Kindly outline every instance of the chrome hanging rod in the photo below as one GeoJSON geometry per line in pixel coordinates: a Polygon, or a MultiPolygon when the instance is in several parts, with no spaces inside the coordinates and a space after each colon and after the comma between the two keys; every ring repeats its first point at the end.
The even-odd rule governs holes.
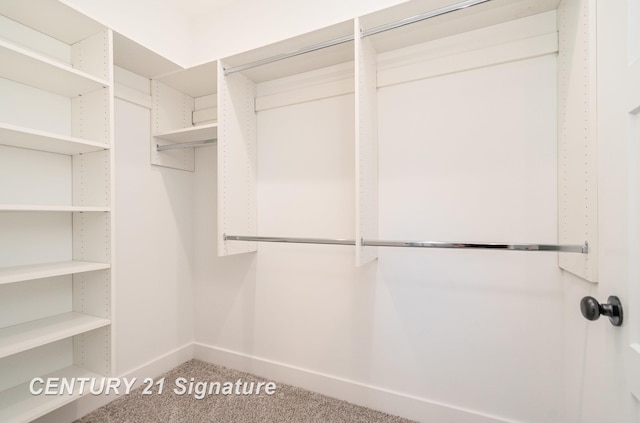
{"type": "Polygon", "coordinates": [[[246,236],[226,235],[226,233],[223,237],[225,241],[229,240],[232,241],[251,241],[264,242],[287,243],[317,244],[340,245],[349,245],[354,246],[356,245],[354,240],[337,239],[313,238],[290,238],[276,237],[254,236],[246,236]]]}
{"type": "MultiPolygon", "coordinates": [[[[396,241],[374,240],[362,240],[360,245],[365,246],[392,247],[427,248],[479,249],[490,249],[520,251],[540,251],[563,252],[588,254],[588,243],[581,245],[534,244],[515,244],[493,243],[460,243],[425,241],[396,241]]],[[[270,237],[260,236],[248,236],[226,235],[226,233],[223,237],[225,241],[241,241],[264,242],[316,244],[343,245],[356,246],[355,240],[335,239],[311,238],[270,237]]]]}
{"type": "Polygon", "coordinates": [[[423,241],[390,241],[368,240],[363,240],[361,245],[366,246],[399,247],[424,248],[472,249],[492,249],[518,251],[548,251],[563,252],[580,253],[584,254],[588,253],[588,244],[580,245],[535,244],[515,244],[493,243],[459,243],[445,242],[423,241]]]}
{"type": "Polygon", "coordinates": [[[170,144],[161,146],[162,145],[156,144],[157,151],[164,151],[169,150],[186,148],[193,147],[198,147],[207,146],[211,145],[217,141],[217,139],[209,139],[211,140],[198,141],[183,143],[170,144]]]}
{"type": "MultiPolygon", "coordinates": [[[[487,2],[492,0],[467,0],[444,7],[386,24],[362,31],[360,35],[363,38],[372,35],[418,22],[439,16],[479,4],[487,2]]],[[[244,64],[223,69],[225,75],[243,71],[282,60],[311,52],[349,42],[354,40],[354,34],[348,35],[292,51],[276,55],[244,64]]]]}
{"type": "Polygon", "coordinates": [[[468,0],[457,3],[427,12],[417,15],[386,24],[381,25],[370,29],[364,30],[360,33],[362,38],[408,25],[432,18],[460,10],[476,5],[487,2],[492,0],[468,0]]]}

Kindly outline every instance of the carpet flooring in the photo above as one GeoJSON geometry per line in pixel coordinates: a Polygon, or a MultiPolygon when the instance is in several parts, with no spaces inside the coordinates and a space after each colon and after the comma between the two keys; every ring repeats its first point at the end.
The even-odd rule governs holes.
{"type": "Polygon", "coordinates": [[[380,412],[291,386],[274,382],[248,374],[197,360],[191,360],[162,375],[164,379],[163,392],[158,394],[158,385],[151,386],[147,395],[143,395],[143,386],[85,416],[75,423],[194,423],[205,422],[228,423],[268,423],[272,422],[313,423],[411,423],[410,420],[380,412]]]}

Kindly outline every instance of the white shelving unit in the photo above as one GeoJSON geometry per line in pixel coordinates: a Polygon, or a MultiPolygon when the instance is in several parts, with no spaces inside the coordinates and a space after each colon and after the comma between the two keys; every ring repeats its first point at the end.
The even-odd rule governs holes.
{"type": "Polygon", "coordinates": [[[153,138],[151,144],[151,162],[155,165],[190,171],[195,169],[194,148],[188,147],[162,151],[158,151],[157,147],[172,144],[181,144],[215,140],[217,136],[217,67],[215,61],[188,69],[175,72],[152,80],[152,123],[153,138]]]}
{"type": "Polygon", "coordinates": [[[56,1],[39,0],[32,2],[6,1],[0,7],[0,59],[3,64],[0,74],[0,93],[4,101],[0,105],[0,227],[7,236],[0,240],[0,372],[0,420],[8,422],[30,421],[78,398],[79,394],[34,396],[28,390],[32,377],[110,376],[113,367],[111,311],[113,258],[112,230],[113,226],[113,44],[111,31],[56,1]],[[34,18],[34,5],[39,13],[51,17],[48,21],[34,18]]]}
{"type": "MultiPolygon", "coordinates": [[[[465,72],[471,72],[514,63],[525,63],[532,67],[536,58],[557,54],[559,37],[557,19],[559,0],[546,0],[533,3],[523,0],[496,0],[469,6],[465,1],[455,13],[443,9],[456,2],[434,2],[430,0],[412,0],[356,19],[221,60],[218,68],[220,113],[218,152],[218,254],[226,255],[257,251],[257,243],[225,240],[224,235],[269,236],[299,238],[378,239],[378,183],[379,161],[378,130],[386,120],[378,116],[380,91],[387,88],[465,72]],[[321,121],[327,125],[340,118],[327,111],[307,119],[294,111],[289,121],[284,114],[272,113],[280,123],[269,122],[267,117],[259,118],[263,112],[298,104],[314,104],[322,100],[354,93],[354,203],[344,203],[346,210],[354,210],[352,234],[302,233],[295,226],[273,225],[280,233],[267,232],[257,223],[269,219],[270,202],[260,192],[259,169],[272,168],[275,162],[263,163],[265,157],[273,157],[271,153],[258,153],[266,141],[292,162],[304,159],[295,155],[296,145],[275,142],[263,133],[275,132],[271,126],[294,127],[301,118],[306,122],[321,121]],[[259,202],[262,217],[258,215],[259,202]]],[[[545,242],[581,245],[587,240],[592,247],[597,241],[597,233],[583,229],[595,226],[594,187],[591,163],[571,175],[588,175],[588,181],[568,181],[572,185],[588,184],[580,189],[561,189],[565,192],[589,192],[589,199],[566,198],[564,216],[574,216],[580,210],[590,210],[588,216],[566,231],[570,217],[561,219],[561,240],[551,239],[545,242]]],[[[578,274],[595,273],[595,251],[588,254],[561,254],[562,266],[578,274]]],[[[377,248],[362,246],[356,241],[356,264],[361,265],[377,258],[377,248]]],[[[561,92],[576,104],[593,93],[589,89],[575,86],[561,92]]],[[[586,75],[566,76],[572,72],[591,72],[576,65],[568,66],[564,62],[559,65],[561,79],[584,80],[586,75]]],[[[404,133],[399,127],[396,151],[402,149],[403,138],[412,139],[411,143],[422,144],[415,138],[420,134],[404,133]]],[[[570,146],[570,157],[586,157],[594,143],[587,142],[582,153],[570,146]]],[[[401,107],[418,111],[422,105],[417,97],[401,107]]],[[[296,134],[298,146],[315,136],[311,128],[308,134],[296,134]]],[[[453,92],[442,95],[465,102],[464,93],[453,92]]],[[[487,117],[498,129],[501,121],[497,112],[487,117]]],[[[571,57],[577,43],[561,53],[561,57],[571,57]]],[[[573,122],[579,108],[565,109],[573,122]]],[[[555,140],[553,132],[546,131],[546,145],[555,140]]],[[[412,232],[397,239],[411,239],[421,235],[412,232]]],[[[544,128],[548,129],[555,120],[545,117],[544,128]]],[[[321,226],[310,222],[305,227],[316,229],[321,226]]],[[[294,200],[278,199],[284,204],[294,204],[294,200]]],[[[289,182],[306,180],[294,175],[289,182]]],[[[483,127],[487,139],[491,138],[488,127],[483,127]]],[[[572,60],[582,62],[585,52],[572,60]]],[[[317,208],[324,208],[333,203],[329,200],[317,208]]],[[[568,104],[565,99],[559,98],[559,105],[568,104]]],[[[432,136],[426,127],[425,139],[432,136]]],[[[567,34],[575,34],[575,29],[569,28],[567,34]]],[[[531,164],[542,168],[545,162],[531,164]]],[[[425,122],[429,116],[417,118],[425,122]]]]}
{"type": "MultiPolygon", "coordinates": [[[[193,172],[195,163],[193,146],[160,152],[156,147],[218,139],[218,254],[229,255],[257,251],[257,243],[226,241],[224,235],[238,235],[377,239],[379,227],[379,166],[382,89],[551,55],[558,52],[558,129],[560,170],[569,176],[558,182],[561,207],[559,212],[560,242],[574,244],[590,243],[589,255],[560,255],[560,266],[591,281],[597,281],[597,199],[593,96],[593,39],[574,1],[494,0],[453,13],[368,36],[360,36],[382,25],[408,18],[452,1],[415,0],[211,63],[176,71],[176,66],[151,52],[139,56],[137,45],[55,0],[4,0],[0,5],[0,198],[0,354],[0,421],[8,422],[30,421],[78,398],[80,393],[60,396],[32,396],[27,389],[33,377],[100,377],[114,374],[112,309],[114,241],[113,166],[114,42],[122,52],[121,66],[151,79],[151,164],[193,172]],[[339,38],[344,42],[252,67],[241,66],[339,38]],[[303,204],[309,216],[296,216],[295,208],[305,201],[318,201],[319,207],[303,204]],[[296,219],[282,219],[285,206],[296,219]],[[267,234],[260,222],[276,232],[267,234]],[[258,172],[269,172],[266,183],[258,172]]],[[[377,258],[377,248],[355,245],[355,261],[359,266],[377,258]]],[[[401,152],[392,177],[400,177],[409,155],[399,143],[385,153],[401,152]]],[[[405,92],[399,113],[420,110],[421,102],[405,92]]],[[[413,136],[411,147],[428,144],[400,128],[397,143],[413,136]]],[[[432,148],[447,143],[419,132],[432,148]]],[[[433,98],[443,99],[465,94],[447,92],[433,98]]],[[[386,231],[395,224],[394,219],[386,219],[386,231]]],[[[488,127],[500,127],[499,119],[488,127]]]]}
{"type": "MultiPolygon", "coordinates": [[[[267,169],[277,168],[294,180],[308,180],[312,175],[304,175],[306,169],[294,166],[301,159],[296,155],[309,150],[318,166],[313,168],[319,181],[335,181],[321,188],[322,196],[312,196],[313,190],[306,190],[300,185],[300,191],[290,192],[291,197],[300,202],[316,201],[325,205],[317,210],[341,208],[353,209],[353,203],[340,204],[343,198],[353,198],[354,179],[349,173],[354,146],[353,112],[354,72],[353,21],[348,21],[248,52],[220,60],[218,72],[220,121],[218,147],[218,254],[222,256],[257,251],[257,243],[225,241],[224,234],[241,235],[274,235],[270,233],[258,233],[258,170],[264,164],[267,169]],[[248,68],[243,65],[285,55],[335,39],[345,40],[328,47],[248,68]],[[270,127],[270,135],[265,136],[259,123],[284,110],[292,110],[297,116],[289,121],[285,119],[270,127]],[[269,164],[257,163],[260,148],[279,152],[269,164]]],[[[286,236],[353,238],[355,230],[352,216],[345,216],[338,227],[331,227],[321,213],[307,216],[306,232],[311,227],[314,233],[305,232],[303,227],[286,227],[286,236]]]]}

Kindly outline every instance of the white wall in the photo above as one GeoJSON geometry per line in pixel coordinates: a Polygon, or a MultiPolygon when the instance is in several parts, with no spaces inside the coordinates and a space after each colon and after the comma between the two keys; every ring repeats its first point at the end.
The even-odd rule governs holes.
{"type": "MultiPolygon", "coordinates": [[[[425,421],[490,422],[561,422],[563,393],[562,311],[562,289],[556,254],[483,251],[428,251],[381,249],[378,261],[356,269],[352,247],[261,244],[258,253],[217,258],[215,247],[215,149],[198,150],[195,181],[196,268],[196,355],[370,406],[425,421]]],[[[385,239],[423,239],[453,241],[555,242],[557,234],[556,131],[556,55],[541,57],[379,89],[380,135],[380,238],[385,239]]],[[[258,114],[258,226],[260,235],[353,238],[353,97],[349,95],[263,111],[258,114]]]]}
{"type": "Polygon", "coordinates": [[[150,133],[150,109],[117,99],[115,108],[116,136],[115,157],[116,167],[116,228],[115,232],[117,265],[115,273],[117,284],[115,304],[116,352],[117,375],[123,375],[193,341],[193,293],[192,289],[193,243],[193,179],[191,173],[150,165],[149,151],[150,133]]]}
{"type": "MultiPolygon", "coordinates": [[[[555,242],[557,231],[556,214],[555,55],[499,65],[379,90],[380,118],[380,235],[382,239],[488,240],[500,242],[555,242]]],[[[517,253],[484,251],[415,251],[383,250],[378,267],[395,315],[386,333],[393,341],[384,345],[386,367],[395,362],[404,362],[417,395],[523,422],[559,421],[562,353],[548,345],[558,345],[562,338],[562,326],[555,324],[562,312],[560,277],[556,254],[517,253]],[[405,345],[403,355],[391,360],[400,345],[405,345]]],[[[387,383],[400,383],[389,374],[387,383]]]]}

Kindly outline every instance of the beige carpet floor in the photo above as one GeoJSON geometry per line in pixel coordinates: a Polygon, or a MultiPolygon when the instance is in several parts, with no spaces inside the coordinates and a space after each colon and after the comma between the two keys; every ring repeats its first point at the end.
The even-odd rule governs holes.
{"type": "Polygon", "coordinates": [[[161,377],[165,378],[162,395],[157,395],[157,386],[152,387],[151,394],[143,395],[144,386],[76,421],[78,423],[194,423],[205,422],[228,423],[259,423],[280,422],[303,423],[410,423],[411,421],[291,386],[275,382],[275,393],[268,395],[265,390],[269,381],[252,375],[196,360],[191,360],[175,368],[161,377]],[[193,379],[193,391],[189,394],[188,388],[193,379]],[[262,382],[260,393],[256,394],[259,382],[262,382]],[[201,391],[206,386],[207,390],[211,388],[211,394],[201,391]],[[244,395],[243,391],[254,393],[244,395]]]}

